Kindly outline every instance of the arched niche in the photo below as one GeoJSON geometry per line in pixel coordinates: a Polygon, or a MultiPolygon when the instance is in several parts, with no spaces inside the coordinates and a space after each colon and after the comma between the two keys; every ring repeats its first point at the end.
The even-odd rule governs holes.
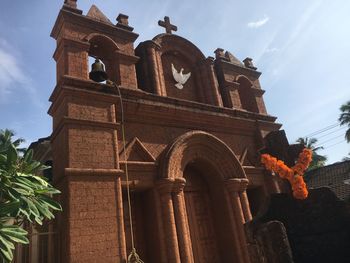
{"type": "Polygon", "coordinates": [[[102,34],[96,33],[92,33],[86,37],[86,41],[88,41],[90,45],[88,52],[88,56],[95,58],[99,58],[103,63],[105,65],[105,69],[109,79],[119,84],[120,80],[119,75],[119,64],[116,58],[117,53],[120,49],[115,41],[109,37],[102,34]]]}
{"type": "Polygon", "coordinates": [[[236,82],[240,84],[239,85],[238,91],[241,103],[242,108],[248,111],[259,113],[259,109],[257,103],[254,90],[253,89],[253,84],[247,77],[243,75],[240,75],[236,77],[236,82]]]}
{"type": "Polygon", "coordinates": [[[211,78],[210,66],[202,52],[191,42],[177,35],[165,34],[160,34],[152,40],[158,47],[156,50],[157,55],[159,58],[160,66],[156,69],[161,77],[160,85],[161,95],[187,100],[205,103],[213,103],[215,94],[217,87],[211,87],[212,81],[208,80],[211,78]],[[176,82],[173,76],[171,63],[179,73],[183,67],[183,74],[191,73],[191,75],[181,90],[175,87],[176,82]]]}

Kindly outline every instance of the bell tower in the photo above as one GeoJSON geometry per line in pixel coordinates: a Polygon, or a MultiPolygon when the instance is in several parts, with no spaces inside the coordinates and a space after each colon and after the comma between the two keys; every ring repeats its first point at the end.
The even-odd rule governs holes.
{"type": "Polygon", "coordinates": [[[53,162],[53,182],[62,192],[60,201],[63,207],[63,212],[58,216],[56,226],[57,236],[58,262],[126,262],[126,250],[122,201],[121,174],[118,155],[119,151],[118,142],[120,123],[120,106],[117,93],[113,86],[106,84],[99,84],[89,79],[89,57],[102,61],[109,79],[126,89],[135,90],[137,86],[135,63],[139,60],[134,54],[134,42],[138,36],[128,24],[128,16],[121,14],[117,17],[117,23],[113,24],[94,4],[85,16],[77,7],[77,0],[65,0],[63,7],[60,11],[51,35],[57,42],[57,46],[53,56],[57,66],[57,84],[50,98],[52,103],[49,112],[53,119],[53,131],[51,135],[53,162]]]}
{"type": "Polygon", "coordinates": [[[57,42],[57,47],[53,57],[57,63],[57,80],[58,82],[65,76],[88,80],[88,57],[100,59],[106,67],[106,72],[111,80],[124,87],[135,89],[137,88],[135,65],[139,58],[134,55],[134,42],[138,36],[128,24],[128,16],[119,13],[115,26],[94,4],[85,16],[81,10],[77,9],[76,0],[66,0],[59,14],[53,29],[51,35],[57,42]]]}

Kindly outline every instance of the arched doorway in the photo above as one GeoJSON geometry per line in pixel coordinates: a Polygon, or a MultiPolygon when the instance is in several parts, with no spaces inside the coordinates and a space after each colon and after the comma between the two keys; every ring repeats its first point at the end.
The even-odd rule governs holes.
{"type": "Polygon", "coordinates": [[[243,225],[244,221],[242,207],[239,193],[246,190],[247,180],[244,171],[238,160],[232,151],[223,141],[208,133],[200,131],[191,131],[179,137],[168,149],[164,154],[161,169],[162,177],[159,181],[159,186],[163,212],[165,233],[168,237],[168,262],[175,262],[192,262],[199,263],[232,262],[249,262],[243,225]],[[175,246],[180,249],[174,252],[175,246]]]}

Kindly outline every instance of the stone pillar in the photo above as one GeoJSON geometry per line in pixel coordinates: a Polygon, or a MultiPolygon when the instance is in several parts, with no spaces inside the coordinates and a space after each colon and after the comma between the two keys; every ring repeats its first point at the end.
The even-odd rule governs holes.
{"type": "Polygon", "coordinates": [[[249,263],[250,261],[246,239],[244,229],[245,218],[239,193],[244,191],[248,183],[248,180],[244,178],[238,179],[240,178],[234,178],[236,179],[231,179],[227,181],[227,187],[231,201],[235,222],[236,230],[239,241],[241,252],[242,257],[239,262],[249,263]]]}
{"type": "Polygon", "coordinates": [[[208,57],[199,64],[200,74],[202,85],[206,88],[203,90],[204,94],[204,102],[217,106],[221,107],[223,106],[222,99],[220,95],[218,83],[215,73],[214,68],[214,58],[210,57],[208,57]]]}
{"type": "Polygon", "coordinates": [[[159,238],[158,243],[160,263],[167,263],[167,244],[165,243],[166,237],[164,231],[163,222],[161,201],[159,197],[160,197],[159,192],[154,187],[152,191],[154,196],[155,210],[156,208],[157,222],[158,222],[157,226],[159,233],[159,238]]]}
{"type": "Polygon", "coordinates": [[[229,214],[231,224],[231,228],[232,234],[234,238],[234,251],[236,251],[237,258],[239,263],[244,263],[242,250],[241,247],[241,241],[237,231],[236,220],[234,212],[232,208],[231,199],[231,194],[225,188],[225,195],[227,203],[229,214]]]}
{"type": "Polygon", "coordinates": [[[157,182],[157,188],[160,195],[162,212],[163,216],[163,220],[165,236],[165,240],[167,247],[168,263],[181,263],[180,258],[178,242],[176,230],[176,225],[175,220],[173,203],[172,198],[172,192],[174,180],[168,179],[162,179],[157,182]]]}
{"type": "Polygon", "coordinates": [[[250,209],[249,201],[247,195],[246,189],[248,184],[248,181],[243,181],[242,184],[246,184],[242,186],[243,188],[239,193],[240,200],[242,207],[243,212],[245,220],[245,222],[251,221],[252,219],[252,215],[250,209]]]}
{"type": "Polygon", "coordinates": [[[177,229],[178,239],[180,252],[181,262],[186,263],[193,263],[194,259],[192,251],[192,246],[189,228],[188,223],[186,210],[183,190],[186,182],[185,178],[177,178],[174,185],[173,194],[174,209],[177,229]]]}
{"type": "Polygon", "coordinates": [[[155,94],[160,95],[162,95],[161,83],[160,81],[159,72],[159,68],[158,64],[157,55],[156,49],[159,49],[159,47],[156,43],[152,42],[147,42],[148,46],[147,47],[147,52],[148,60],[150,63],[150,72],[152,72],[151,76],[152,80],[152,84],[155,94]]]}

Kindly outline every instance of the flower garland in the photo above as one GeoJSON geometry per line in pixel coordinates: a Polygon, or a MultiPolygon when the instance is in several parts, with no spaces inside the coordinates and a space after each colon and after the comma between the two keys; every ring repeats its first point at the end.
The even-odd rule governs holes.
{"type": "Polygon", "coordinates": [[[305,171],[308,167],[312,159],[312,150],[308,149],[309,148],[304,148],[302,152],[299,155],[298,159],[296,163],[293,167],[289,167],[282,161],[268,154],[261,154],[261,161],[264,165],[266,169],[274,172],[278,174],[282,178],[287,179],[290,183],[292,187],[293,195],[296,199],[306,199],[308,195],[308,191],[305,183],[303,177],[302,177],[305,171]]]}

